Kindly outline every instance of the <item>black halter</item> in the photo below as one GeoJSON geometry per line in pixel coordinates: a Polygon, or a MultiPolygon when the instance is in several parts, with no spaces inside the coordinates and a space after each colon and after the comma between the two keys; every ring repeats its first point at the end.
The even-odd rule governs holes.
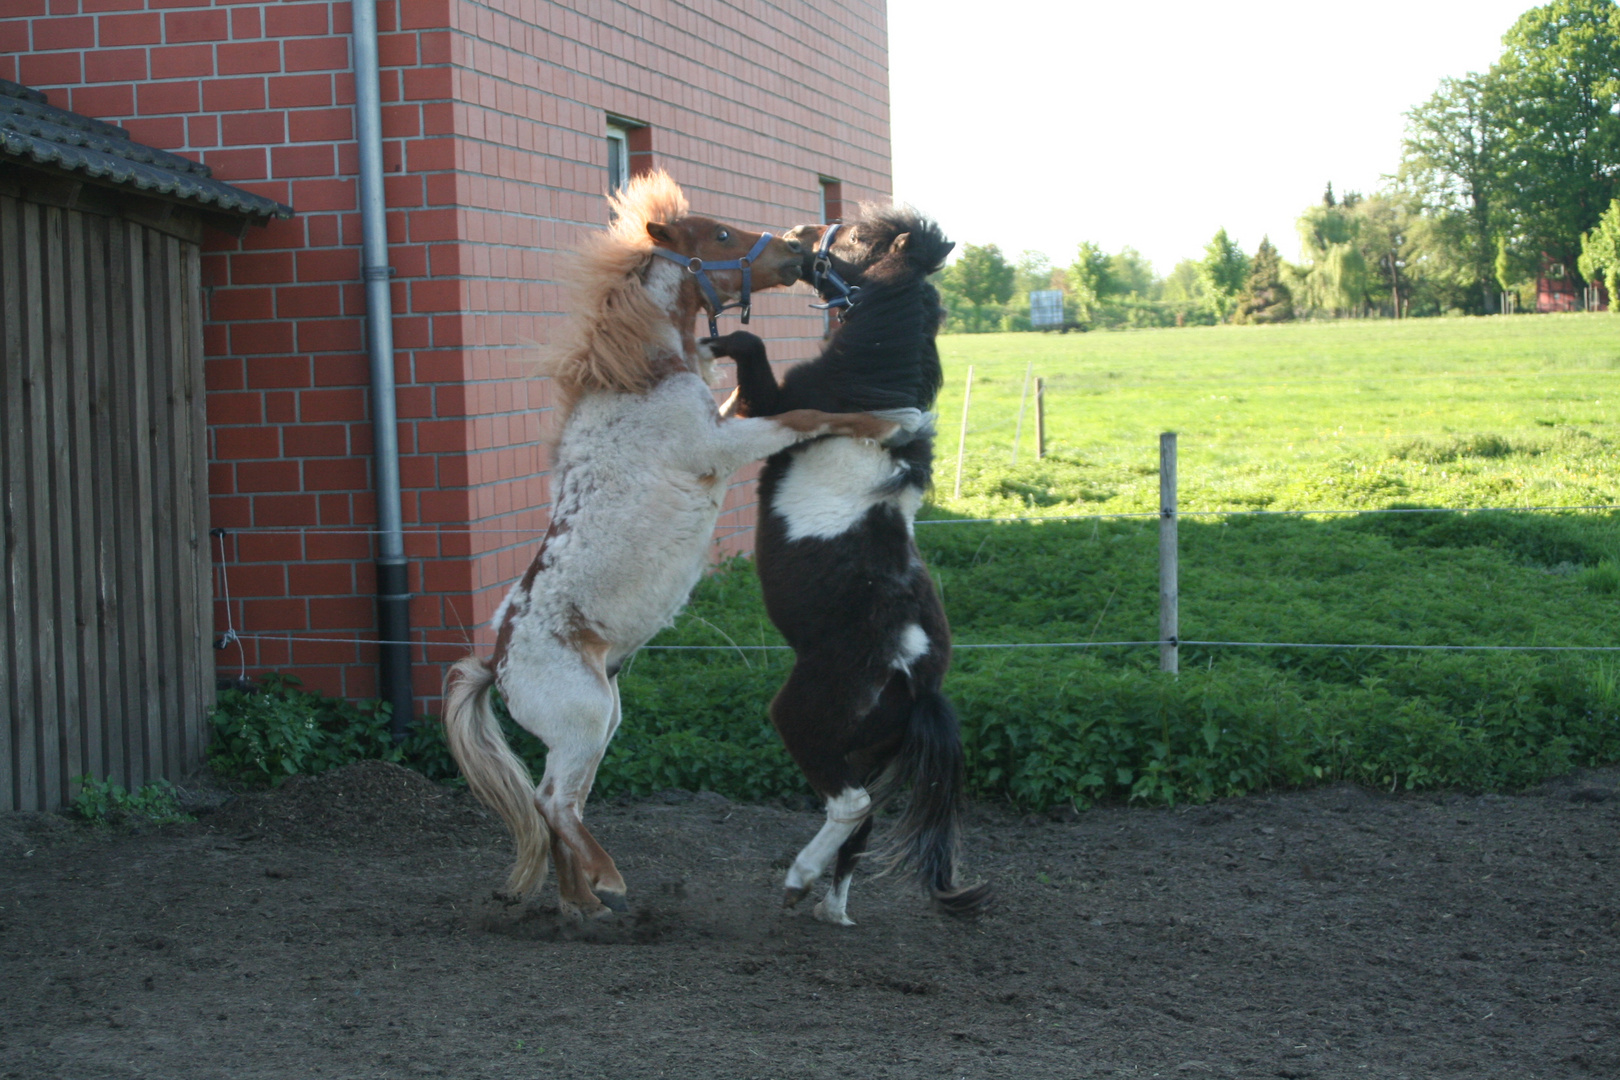
{"type": "Polygon", "coordinates": [[[737,259],[707,263],[695,256],[689,257],[655,245],[652,250],[654,254],[680,264],[695,277],[704,295],[708,313],[710,337],[718,337],[717,317],[734,306],[740,308],[741,323],[749,324],[751,312],[751,265],[773,237],[771,233],[764,231],[746,255],[737,259]],[[708,270],[725,270],[740,269],[742,274],[742,288],[739,302],[728,305],[721,304],[719,295],[708,275],[708,270]]]}
{"type": "Polygon", "coordinates": [[[838,313],[841,321],[849,308],[854,306],[861,287],[847,285],[833,268],[830,253],[833,242],[842,224],[832,225],[824,231],[814,259],[812,284],[823,297],[835,290],[838,295],[820,304],[812,304],[811,307],[820,310],[841,309],[838,313]]]}

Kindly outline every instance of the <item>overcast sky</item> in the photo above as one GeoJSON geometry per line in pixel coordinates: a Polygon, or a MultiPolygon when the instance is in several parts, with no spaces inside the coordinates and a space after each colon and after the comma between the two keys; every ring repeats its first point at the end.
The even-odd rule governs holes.
{"type": "Polygon", "coordinates": [[[1099,3],[1094,0],[997,0],[969,5],[928,0],[888,0],[895,197],[935,216],[959,244],[997,243],[1010,257],[1032,248],[1066,266],[1080,240],[1092,239],[1111,252],[1133,245],[1164,275],[1182,258],[1195,257],[1220,226],[1251,252],[1266,233],[1288,259],[1299,256],[1293,221],[1331,179],[1336,190],[1370,190],[1397,167],[1405,111],[1431,96],[1441,77],[1486,69],[1500,54],[1500,37],[1531,4],[1528,0],[1360,0],[1354,4],[1222,2],[1099,3]]]}

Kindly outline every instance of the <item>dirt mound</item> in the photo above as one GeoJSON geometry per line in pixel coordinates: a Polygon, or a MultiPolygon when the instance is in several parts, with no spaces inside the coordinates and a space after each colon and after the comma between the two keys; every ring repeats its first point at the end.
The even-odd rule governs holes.
{"type": "Polygon", "coordinates": [[[206,819],[211,830],[304,844],[363,844],[382,848],[463,845],[471,836],[488,843],[491,831],[498,836],[501,827],[467,792],[443,786],[412,770],[383,761],[364,761],[315,776],[294,776],[278,789],[245,795],[206,819]]]}

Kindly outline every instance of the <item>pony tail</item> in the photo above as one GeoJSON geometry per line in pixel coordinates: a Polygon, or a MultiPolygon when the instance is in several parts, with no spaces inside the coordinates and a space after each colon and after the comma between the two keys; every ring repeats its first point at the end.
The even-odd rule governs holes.
{"type": "Polygon", "coordinates": [[[504,893],[510,898],[521,899],[539,887],[546,875],[551,842],[550,828],[537,808],[530,772],[508,745],[493,711],[490,697],[496,675],[485,661],[470,655],[454,665],[447,677],[443,723],[450,751],[477,800],[500,815],[513,837],[517,856],[504,893]]]}
{"type": "Polygon", "coordinates": [[[938,690],[924,690],[918,695],[899,751],[875,786],[873,803],[878,803],[904,785],[910,788],[908,804],[879,858],[885,865],[884,872],[905,867],[943,910],[954,916],[974,916],[990,902],[992,888],[985,883],[959,889],[955,880],[963,781],[963,759],[957,718],[949,701],[938,690]]]}

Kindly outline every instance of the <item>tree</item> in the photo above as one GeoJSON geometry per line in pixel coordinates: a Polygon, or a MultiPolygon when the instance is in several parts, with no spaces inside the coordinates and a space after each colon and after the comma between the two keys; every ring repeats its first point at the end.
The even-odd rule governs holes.
{"type": "Polygon", "coordinates": [[[1292,293],[1283,281],[1281,260],[1276,249],[1269,241],[1269,237],[1264,237],[1251,264],[1243,295],[1233,314],[1234,323],[1272,323],[1293,320],[1292,293]]]}
{"type": "Polygon", "coordinates": [[[1589,281],[1601,278],[1607,291],[1610,313],[1620,311],[1620,197],[1612,201],[1596,227],[1582,236],[1582,250],[1579,260],[1579,271],[1589,281]]]}
{"type": "Polygon", "coordinates": [[[1049,259],[1044,253],[1027,249],[1019,257],[1015,270],[1015,292],[1026,294],[1033,291],[1050,289],[1054,287],[1053,281],[1054,271],[1049,259]]]}
{"type": "Polygon", "coordinates": [[[1359,196],[1347,194],[1336,206],[1324,202],[1306,210],[1298,220],[1297,226],[1303,251],[1310,264],[1303,280],[1304,296],[1295,295],[1296,301],[1302,300],[1307,308],[1339,315],[1358,313],[1366,299],[1368,280],[1366,260],[1359,247],[1361,221],[1354,210],[1361,201],[1359,196]]]}
{"type": "Polygon", "coordinates": [[[1489,75],[1487,112],[1498,116],[1500,165],[1520,256],[1576,264],[1581,235],[1593,228],[1620,190],[1620,8],[1612,0],[1558,0],[1524,13],[1503,38],[1505,51],[1489,75]]]}
{"type": "Polygon", "coordinates": [[[997,245],[969,245],[963,249],[962,256],[939,273],[937,284],[948,306],[954,309],[965,304],[969,311],[957,313],[963,316],[964,329],[974,333],[999,327],[1000,313],[985,310],[1006,304],[1013,294],[1016,275],[1016,268],[1007,262],[997,245]]]}
{"type": "Polygon", "coordinates": [[[1111,297],[1133,297],[1144,300],[1157,299],[1158,281],[1150,262],[1132,247],[1127,246],[1118,253],[1109,257],[1107,263],[1108,292],[1111,297]]]}
{"type": "Polygon", "coordinates": [[[1075,301],[1078,320],[1089,323],[1094,319],[1098,306],[1111,292],[1108,262],[1108,257],[1096,243],[1085,241],[1078,246],[1076,257],[1067,270],[1067,282],[1075,301]]]}
{"type": "Polygon", "coordinates": [[[1412,244],[1410,224],[1413,215],[1408,203],[1395,193],[1379,193],[1350,205],[1359,223],[1358,246],[1367,269],[1369,294],[1381,303],[1388,297],[1392,317],[1400,318],[1403,300],[1409,297],[1412,284],[1407,273],[1412,244]]]}
{"type": "Polygon", "coordinates": [[[1224,227],[1219,229],[1205,249],[1205,254],[1199,265],[1200,274],[1208,301],[1218,320],[1224,321],[1235,307],[1237,297],[1243,289],[1248,271],[1248,261],[1240,247],[1228,237],[1224,227]]]}
{"type": "Polygon", "coordinates": [[[1471,74],[1461,79],[1444,79],[1431,99],[1409,112],[1398,181],[1418,198],[1428,218],[1448,219],[1437,231],[1447,242],[1443,246],[1457,263],[1445,269],[1450,275],[1474,282],[1479,309],[1487,314],[1496,310],[1495,258],[1504,191],[1500,145],[1500,119],[1492,114],[1482,77],[1471,74]]]}
{"type": "Polygon", "coordinates": [[[1175,304],[1201,307],[1205,305],[1206,293],[1198,260],[1184,259],[1178,263],[1163,283],[1163,296],[1166,301],[1175,304]]]}

